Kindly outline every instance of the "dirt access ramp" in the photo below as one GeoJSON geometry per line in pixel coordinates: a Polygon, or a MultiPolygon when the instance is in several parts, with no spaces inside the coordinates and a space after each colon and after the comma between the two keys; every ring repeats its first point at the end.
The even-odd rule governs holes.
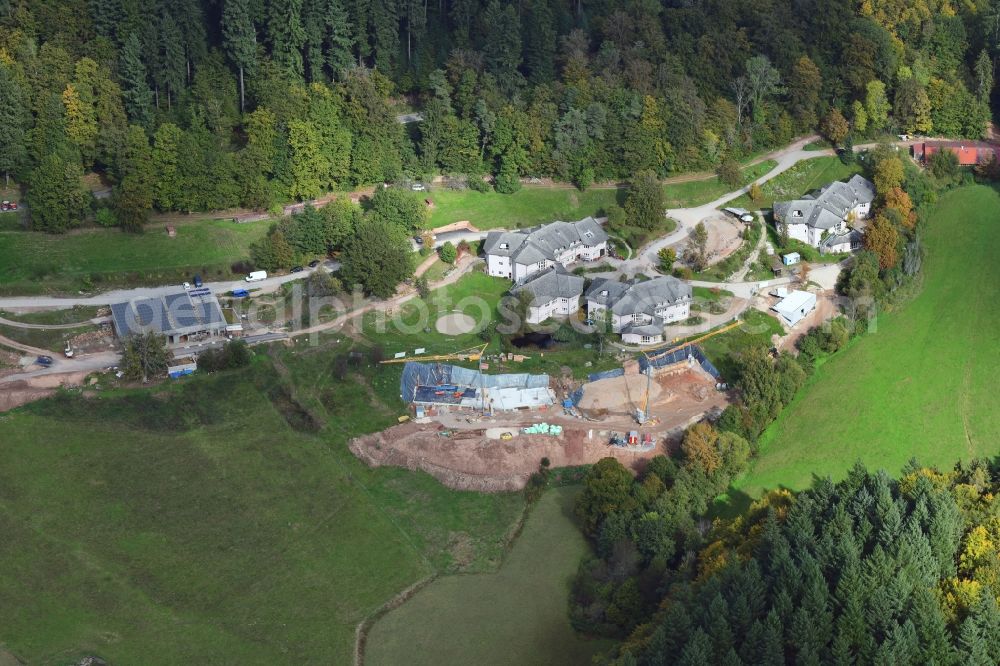
{"type": "Polygon", "coordinates": [[[54,394],[59,386],[79,386],[83,384],[90,371],[77,371],[75,372],[46,374],[15,381],[3,385],[0,389],[0,412],[5,412],[30,402],[48,397],[54,394]]]}
{"type": "MultiPolygon", "coordinates": [[[[442,436],[440,426],[434,423],[422,424],[410,422],[376,433],[353,439],[349,444],[350,451],[371,467],[389,465],[427,472],[450,488],[486,492],[509,492],[523,488],[532,474],[538,470],[542,457],[548,457],[552,467],[559,467],[592,464],[607,456],[617,457],[626,467],[638,470],[648,458],[668,452],[663,439],[650,451],[636,452],[609,446],[606,431],[575,428],[564,430],[561,436],[517,434],[513,439],[505,441],[488,437],[485,430],[452,431],[449,437],[442,436]]],[[[519,433],[513,427],[511,433],[519,433]]]]}

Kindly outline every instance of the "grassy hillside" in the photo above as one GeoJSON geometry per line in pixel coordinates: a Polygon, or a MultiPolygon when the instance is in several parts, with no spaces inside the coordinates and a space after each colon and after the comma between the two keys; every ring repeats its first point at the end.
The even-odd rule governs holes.
{"type": "Polygon", "coordinates": [[[767,433],[752,471],[738,486],[751,496],[778,485],[801,490],[809,484],[812,474],[841,477],[855,460],[895,473],[913,455],[923,464],[950,467],[957,459],[1000,454],[1000,398],[995,386],[1000,373],[1000,304],[996,301],[1000,270],[996,249],[1000,246],[1000,193],[983,185],[948,192],[929,216],[925,241],[928,252],[923,293],[896,312],[879,316],[876,330],[819,368],[809,384],[767,433]]]}
{"type": "Polygon", "coordinates": [[[575,635],[569,623],[567,612],[569,582],[588,546],[573,519],[573,504],[577,488],[559,488],[548,492],[533,509],[521,535],[499,572],[467,576],[451,576],[438,579],[375,624],[368,640],[365,663],[371,666],[468,664],[571,665],[589,663],[590,657],[607,644],[601,641],[586,641],[575,635]]]}
{"type": "MultiPolygon", "coordinates": [[[[614,204],[623,205],[626,194],[626,189],[590,189],[582,192],[574,188],[562,186],[556,188],[526,187],[513,194],[501,194],[494,192],[480,193],[469,190],[459,191],[435,189],[427,195],[436,204],[430,215],[430,226],[438,227],[465,219],[481,229],[526,227],[555,220],[575,220],[591,215],[596,216],[603,215],[608,206],[614,204]]],[[[664,203],[667,208],[688,207],[707,203],[734,189],[713,177],[664,185],[664,203]]],[[[748,183],[772,169],[777,164],[772,159],[743,169],[744,182],[748,183]]]]}
{"type": "Polygon", "coordinates": [[[248,257],[250,244],[265,234],[269,225],[263,222],[240,225],[224,220],[199,220],[176,225],[177,235],[173,239],[167,236],[162,225],[152,225],[142,234],[126,234],[116,229],[86,229],[61,235],[22,231],[0,231],[0,293],[14,294],[53,291],[74,291],[82,287],[84,279],[91,279],[95,286],[144,283],[160,284],[189,279],[192,273],[201,272],[206,279],[230,278],[230,264],[248,257]]]}
{"type": "Polygon", "coordinates": [[[375,371],[358,364],[344,382],[333,381],[333,359],[326,351],[301,349],[283,354],[285,364],[276,368],[266,358],[237,373],[192,378],[154,390],[64,397],[40,402],[0,418],[0,560],[5,564],[0,589],[0,644],[29,664],[63,664],[93,653],[117,664],[205,664],[350,663],[356,625],[397,592],[433,572],[491,571],[500,563],[507,535],[522,509],[521,495],[485,495],[449,491],[429,476],[396,469],[369,470],[345,448],[347,437],[391,423],[397,414],[398,368],[375,371]]]}
{"type": "Polygon", "coordinates": [[[833,181],[845,180],[862,170],[859,164],[844,165],[838,157],[820,156],[799,162],[781,174],[761,185],[762,198],[755,202],[746,194],[730,202],[727,206],[742,207],[754,210],[773,207],[773,202],[800,197],[833,181]]]}

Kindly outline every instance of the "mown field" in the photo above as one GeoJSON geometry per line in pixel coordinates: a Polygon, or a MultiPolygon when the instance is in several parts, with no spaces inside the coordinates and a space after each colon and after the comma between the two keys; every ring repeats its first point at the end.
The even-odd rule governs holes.
{"type": "Polygon", "coordinates": [[[949,468],[959,459],[1000,454],[1000,394],[995,387],[1000,373],[1000,306],[997,302],[1000,267],[997,250],[1000,245],[1000,193],[987,186],[970,186],[945,194],[929,216],[925,240],[927,252],[923,290],[912,302],[878,318],[876,331],[864,337],[820,367],[807,386],[765,434],[761,452],[747,477],[738,482],[738,490],[752,496],[779,485],[799,490],[809,485],[813,473],[841,478],[856,459],[894,474],[913,456],[924,464],[949,468]]]}
{"type": "Polygon", "coordinates": [[[396,469],[370,470],[356,460],[344,445],[351,435],[384,427],[399,415],[397,367],[376,371],[356,361],[343,382],[337,381],[332,352],[302,347],[280,353],[280,367],[263,358],[247,369],[214,376],[193,377],[154,389],[70,395],[33,404],[0,417],[0,558],[0,646],[30,664],[68,664],[94,653],[114,664],[206,664],[351,663],[356,625],[398,592],[432,573],[495,571],[524,504],[520,494],[486,495],[450,491],[427,475],[396,469]]]}
{"type": "Polygon", "coordinates": [[[454,664],[567,666],[589,663],[592,655],[609,645],[606,641],[584,640],[573,631],[568,620],[568,599],[570,581],[588,547],[573,518],[573,502],[579,488],[559,488],[548,491],[533,509],[520,536],[498,572],[473,575],[448,576],[436,580],[398,608],[377,621],[370,632],[364,662],[370,666],[433,666],[454,664]]]}
{"type": "MultiPolygon", "coordinates": [[[[469,190],[457,191],[435,188],[427,196],[436,204],[430,215],[430,226],[435,228],[466,219],[480,229],[525,227],[555,220],[576,220],[588,216],[604,216],[607,207],[613,204],[623,205],[626,194],[625,188],[609,189],[589,189],[583,192],[565,185],[554,187],[526,187],[513,194],[501,194],[494,192],[480,193],[469,190]]],[[[670,208],[687,207],[707,203],[734,189],[712,176],[681,183],[664,184],[665,207],[670,208]]],[[[748,183],[772,169],[777,164],[772,159],[743,169],[744,182],[748,183]]]]}
{"type": "Polygon", "coordinates": [[[25,294],[138,284],[161,284],[188,279],[197,272],[207,279],[229,279],[231,263],[248,258],[250,244],[264,235],[269,225],[264,222],[240,225],[224,220],[199,220],[176,225],[176,238],[167,237],[163,225],[150,225],[143,234],[126,234],[116,229],[85,229],[59,235],[13,230],[0,230],[0,293],[25,294]]]}

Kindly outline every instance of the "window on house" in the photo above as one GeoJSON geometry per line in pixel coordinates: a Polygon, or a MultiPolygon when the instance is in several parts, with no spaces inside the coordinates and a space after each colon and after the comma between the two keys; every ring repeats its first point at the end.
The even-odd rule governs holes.
{"type": "Polygon", "coordinates": [[[644,343],[648,343],[652,342],[652,336],[645,335],[643,336],[642,337],[642,342],[644,343]]]}
{"type": "Polygon", "coordinates": [[[802,217],[803,215],[801,210],[793,210],[793,217],[802,217]]]}
{"type": "Polygon", "coordinates": [[[608,296],[609,293],[608,290],[602,290],[600,293],[601,296],[608,296]]]}
{"type": "Polygon", "coordinates": [[[499,249],[509,249],[509,244],[507,243],[502,243],[499,245],[499,249]]]}

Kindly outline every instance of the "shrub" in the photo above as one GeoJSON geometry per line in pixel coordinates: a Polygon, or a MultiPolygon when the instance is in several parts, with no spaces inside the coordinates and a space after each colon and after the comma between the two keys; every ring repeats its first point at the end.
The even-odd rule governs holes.
{"type": "Polygon", "coordinates": [[[454,245],[449,241],[447,241],[439,248],[438,253],[441,260],[447,263],[452,264],[457,260],[457,251],[454,245]]]}
{"type": "Polygon", "coordinates": [[[734,159],[725,159],[717,168],[717,173],[719,181],[731,187],[739,187],[742,182],[742,174],[738,165],[734,159]]]}
{"type": "Polygon", "coordinates": [[[108,207],[103,207],[98,209],[95,215],[95,223],[103,227],[110,227],[117,226],[118,220],[112,211],[108,207]]]}
{"type": "Polygon", "coordinates": [[[470,189],[482,193],[490,192],[493,189],[490,184],[478,176],[470,176],[467,180],[467,184],[470,189]]]}

